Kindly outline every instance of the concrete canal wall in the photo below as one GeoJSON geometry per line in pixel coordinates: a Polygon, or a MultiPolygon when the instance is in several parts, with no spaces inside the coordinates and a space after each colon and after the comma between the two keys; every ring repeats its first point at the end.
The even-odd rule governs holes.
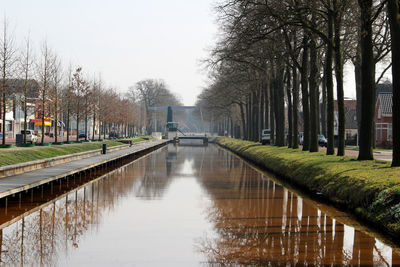
{"type": "MultiPolygon", "coordinates": [[[[9,165],[0,167],[0,178],[11,176],[44,168],[52,166],[55,166],[59,164],[64,164],[71,161],[83,159],[101,154],[102,150],[100,148],[95,150],[87,151],[83,152],[60,156],[55,157],[46,159],[37,160],[16,164],[9,165]]],[[[109,148],[106,150],[110,153],[129,147],[130,146],[126,144],[109,148]]]]}
{"type": "Polygon", "coordinates": [[[323,153],[311,153],[297,149],[290,149],[286,147],[263,146],[259,143],[227,138],[218,138],[217,143],[221,146],[290,182],[302,188],[310,193],[345,209],[356,215],[382,232],[396,238],[400,238],[400,168],[390,168],[390,163],[378,160],[372,161],[358,161],[353,157],[328,156],[323,153]]]}
{"type": "Polygon", "coordinates": [[[91,171],[101,167],[116,164],[121,160],[129,158],[133,159],[146,154],[159,148],[166,145],[169,142],[164,140],[157,141],[153,141],[137,143],[134,146],[124,145],[107,150],[107,154],[101,154],[100,150],[79,153],[67,156],[58,157],[53,159],[34,161],[36,162],[18,164],[5,167],[7,169],[6,173],[7,177],[0,178],[0,199],[36,188],[42,185],[52,183],[64,179],[68,179],[69,176],[79,175],[79,173],[91,171]],[[14,175],[9,175],[14,172],[24,172],[14,175]]]}

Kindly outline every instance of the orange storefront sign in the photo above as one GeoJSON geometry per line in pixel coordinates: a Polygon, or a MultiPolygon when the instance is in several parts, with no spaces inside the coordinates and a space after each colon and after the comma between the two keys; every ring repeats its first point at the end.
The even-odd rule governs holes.
{"type": "MultiPolygon", "coordinates": [[[[30,122],[33,122],[35,126],[41,126],[42,124],[42,119],[31,119],[30,122]]],[[[45,117],[44,124],[46,126],[51,126],[51,122],[50,119],[46,118],[45,117]]]]}

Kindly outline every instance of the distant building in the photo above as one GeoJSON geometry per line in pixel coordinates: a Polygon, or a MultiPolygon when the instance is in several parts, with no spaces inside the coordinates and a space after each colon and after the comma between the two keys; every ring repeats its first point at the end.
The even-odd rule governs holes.
{"type": "MultiPolygon", "coordinates": [[[[14,138],[16,134],[20,133],[24,126],[24,95],[25,81],[22,79],[10,79],[6,81],[7,89],[7,94],[6,98],[7,106],[7,111],[5,115],[6,121],[6,127],[5,135],[9,138],[14,138]]],[[[27,93],[27,118],[28,128],[33,129],[34,123],[30,121],[35,119],[36,102],[38,101],[39,93],[39,84],[34,80],[28,80],[27,85],[28,90],[27,93]]],[[[0,131],[2,134],[3,126],[2,127],[3,120],[2,108],[1,106],[0,117],[0,131]]]]}
{"type": "MultiPolygon", "coordinates": [[[[357,100],[349,99],[345,99],[344,101],[345,113],[345,128],[346,128],[345,132],[346,140],[356,139],[357,135],[358,128],[357,125],[357,118],[356,114],[357,100]]],[[[334,134],[338,136],[338,123],[339,119],[338,114],[338,105],[337,100],[335,100],[334,105],[334,134]]]]}
{"type": "Polygon", "coordinates": [[[357,112],[355,109],[351,109],[346,112],[345,117],[346,136],[346,140],[356,139],[356,138],[358,131],[357,112]]]}
{"type": "Polygon", "coordinates": [[[378,91],[377,95],[376,110],[375,118],[376,124],[376,146],[383,147],[392,147],[393,142],[392,135],[392,99],[393,95],[391,89],[390,91],[385,89],[385,90],[378,91]]]}

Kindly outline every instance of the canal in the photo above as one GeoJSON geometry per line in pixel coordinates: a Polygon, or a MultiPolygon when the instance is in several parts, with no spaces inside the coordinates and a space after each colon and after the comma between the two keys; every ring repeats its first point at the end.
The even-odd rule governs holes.
{"type": "Polygon", "coordinates": [[[400,266],[400,257],[398,247],[386,241],[355,221],[346,214],[331,207],[314,201],[279,183],[273,176],[259,171],[230,153],[214,145],[202,146],[179,146],[169,145],[140,159],[116,169],[93,173],[39,189],[34,193],[10,199],[6,207],[2,204],[0,211],[0,259],[3,266],[27,265],[62,266],[229,266],[245,265],[260,266],[320,266],[324,265],[383,266],[400,266]]]}

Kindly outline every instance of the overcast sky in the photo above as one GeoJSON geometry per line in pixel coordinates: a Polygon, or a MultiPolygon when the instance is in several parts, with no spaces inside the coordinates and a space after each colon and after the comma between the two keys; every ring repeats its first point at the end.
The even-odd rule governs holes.
{"type": "Polygon", "coordinates": [[[193,105],[197,96],[206,84],[207,76],[205,72],[201,70],[200,60],[207,56],[207,49],[211,47],[215,41],[217,28],[212,7],[213,0],[70,0],[66,1],[48,0],[2,0],[2,6],[11,26],[15,29],[15,36],[17,43],[22,44],[24,38],[29,32],[37,52],[42,41],[46,39],[48,43],[63,59],[66,66],[70,61],[75,65],[81,65],[87,73],[101,73],[104,81],[109,85],[116,87],[120,91],[126,91],[128,87],[143,79],[154,78],[164,79],[172,91],[178,94],[186,105],[193,105]]]}
{"type": "MultiPolygon", "coordinates": [[[[83,67],[84,71],[89,74],[100,73],[107,84],[114,87],[119,91],[123,92],[140,80],[151,78],[163,79],[169,86],[170,90],[178,94],[185,105],[193,105],[202,88],[206,86],[207,74],[202,69],[200,61],[207,57],[209,49],[215,44],[217,31],[214,12],[212,8],[214,0],[54,0],[2,0],[1,15],[5,14],[15,32],[17,43],[21,44],[30,31],[31,38],[37,49],[44,40],[63,58],[65,65],[72,63],[83,67]]],[[[345,96],[355,98],[354,69],[352,65],[347,65],[345,69],[345,96]]]]}

